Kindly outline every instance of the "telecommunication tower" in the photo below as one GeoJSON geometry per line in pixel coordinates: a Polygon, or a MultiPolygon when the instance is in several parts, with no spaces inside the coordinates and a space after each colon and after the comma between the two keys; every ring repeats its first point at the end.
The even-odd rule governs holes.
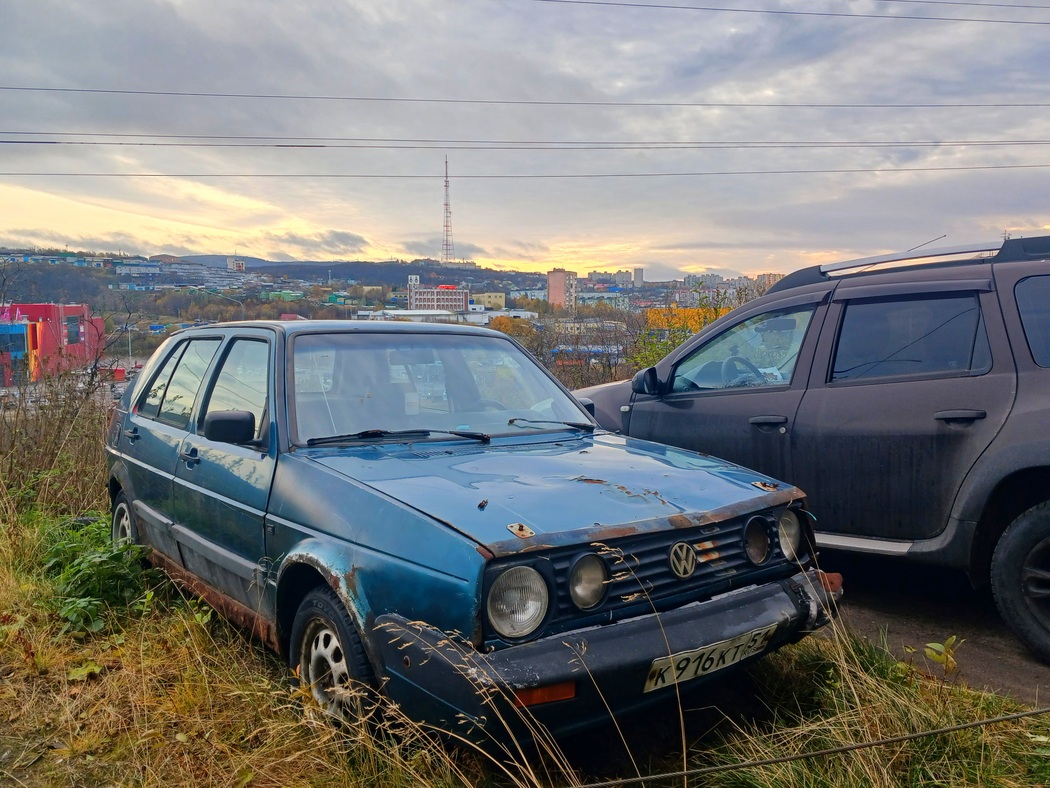
{"type": "Polygon", "coordinates": [[[452,223],[449,190],[448,163],[446,155],[445,160],[444,201],[444,227],[443,232],[442,263],[448,264],[454,261],[454,248],[452,232],[452,223]]]}

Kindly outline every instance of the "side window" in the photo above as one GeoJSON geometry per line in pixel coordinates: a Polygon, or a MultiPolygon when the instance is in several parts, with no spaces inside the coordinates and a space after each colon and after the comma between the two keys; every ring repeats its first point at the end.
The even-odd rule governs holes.
{"type": "Polygon", "coordinates": [[[678,363],[672,375],[671,392],[679,392],[746,387],[759,387],[790,384],[801,346],[815,309],[815,305],[807,305],[800,308],[763,313],[733,326],[719,334],[678,363]]]}
{"type": "Polygon", "coordinates": [[[269,345],[263,341],[240,339],[232,343],[217,375],[204,413],[234,410],[249,411],[255,415],[256,440],[265,434],[268,422],[264,423],[267,414],[269,369],[269,345]]]}
{"type": "Polygon", "coordinates": [[[190,341],[167,385],[157,418],[161,421],[183,429],[188,427],[191,413],[205,372],[220,343],[219,339],[190,341]]]}
{"type": "Polygon", "coordinates": [[[836,381],[905,376],[949,376],[963,374],[981,374],[991,368],[991,355],[977,295],[973,293],[938,296],[919,295],[848,303],[844,311],[830,379],[836,381]]]}
{"type": "Polygon", "coordinates": [[[1015,296],[1028,344],[1036,364],[1042,367],[1050,367],[1050,276],[1035,276],[1020,281],[1015,287],[1015,296]]]}
{"type": "Polygon", "coordinates": [[[142,397],[136,410],[137,414],[146,418],[154,419],[158,416],[162,402],[173,372],[187,344],[183,342],[168,358],[153,379],[142,397]]]}

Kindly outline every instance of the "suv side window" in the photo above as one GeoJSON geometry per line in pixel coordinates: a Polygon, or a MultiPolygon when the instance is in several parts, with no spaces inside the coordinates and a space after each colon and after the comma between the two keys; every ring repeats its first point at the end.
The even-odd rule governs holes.
{"type": "Polygon", "coordinates": [[[267,426],[264,422],[268,403],[269,359],[269,346],[265,341],[240,339],[232,342],[219,370],[201,418],[208,413],[233,410],[249,411],[255,415],[256,439],[262,438],[267,426]]]}
{"type": "Polygon", "coordinates": [[[1028,344],[1035,361],[1040,367],[1050,367],[1050,276],[1034,276],[1020,281],[1015,288],[1015,296],[1028,344]]]}
{"type": "Polygon", "coordinates": [[[181,429],[188,427],[191,414],[202,380],[210,362],[220,344],[220,339],[195,340],[188,342],[175,370],[166,387],[157,417],[158,420],[181,429]]]}
{"type": "Polygon", "coordinates": [[[803,307],[760,314],[731,327],[694,351],[677,364],[672,377],[671,392],[676,393],[700,390],[782,385],[790,384],[800,348],[816,306],[811,304],[803,307]]]}
{"type": "Polygon", "coordinates": [[[985,373],[991,368],[991,355],[977,293],[941,295],[921,295],[848,302],[844,310],[830,380],[839,381],[891,377],[973,375],[985,373]]]}

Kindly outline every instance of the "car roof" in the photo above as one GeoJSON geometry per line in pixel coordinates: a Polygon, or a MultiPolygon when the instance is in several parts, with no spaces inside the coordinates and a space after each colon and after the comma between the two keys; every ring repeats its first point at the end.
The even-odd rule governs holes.
{"type": "Polygon", "coordinates": [[[997,241],[909,251],[903,253],[882,255],[808,267],[796,271],[784,277],[769,288],[767,294],[777,293],[806,285],[831,282],[847,277],[884,273],[891,269],[884,267],[872,268],[889,264],[900,263],[892,269],[921,267],[925,269],[950,269],[976,264],[1017,262],[1046,259],[1050,258],[1050,235],[997,241]],[[928,261],[955,255],[956,259],[933,262],[928,261]],[[960,259],[959,255],[972,255],[960,259]]]}

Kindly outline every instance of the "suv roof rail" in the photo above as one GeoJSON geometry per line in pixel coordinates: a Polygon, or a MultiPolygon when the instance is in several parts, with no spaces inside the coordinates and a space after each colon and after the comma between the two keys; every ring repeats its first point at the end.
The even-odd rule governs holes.
{"type": "Polygon", "coordinates": [[[940,265],[1010,262],[1050,258],[1050,236],[1034,236],[980,243],[974,243],[874,256],[803,268],[789,274],[770,287],[767,292],[777,292],[805,285],[815,284],[828,281],[831,273],[864,269],[878,264],[895,262],[906,263],[911,261],[996,251],[994,256],[952,261],[940,261],[933,264],[940,265]]]}
{"type": "Polygon", "coordinates": [[[983,252],[1000,250],[1005,243],[1000,240],[991,242],[965,244],[927,249],[920,251],[911,250],[906,252],[893,253],[862,258],[821,265],[819,269],[823,273],[842,271],[890,262],[900,262],[963,254],[972,254],[983,252]]]}

